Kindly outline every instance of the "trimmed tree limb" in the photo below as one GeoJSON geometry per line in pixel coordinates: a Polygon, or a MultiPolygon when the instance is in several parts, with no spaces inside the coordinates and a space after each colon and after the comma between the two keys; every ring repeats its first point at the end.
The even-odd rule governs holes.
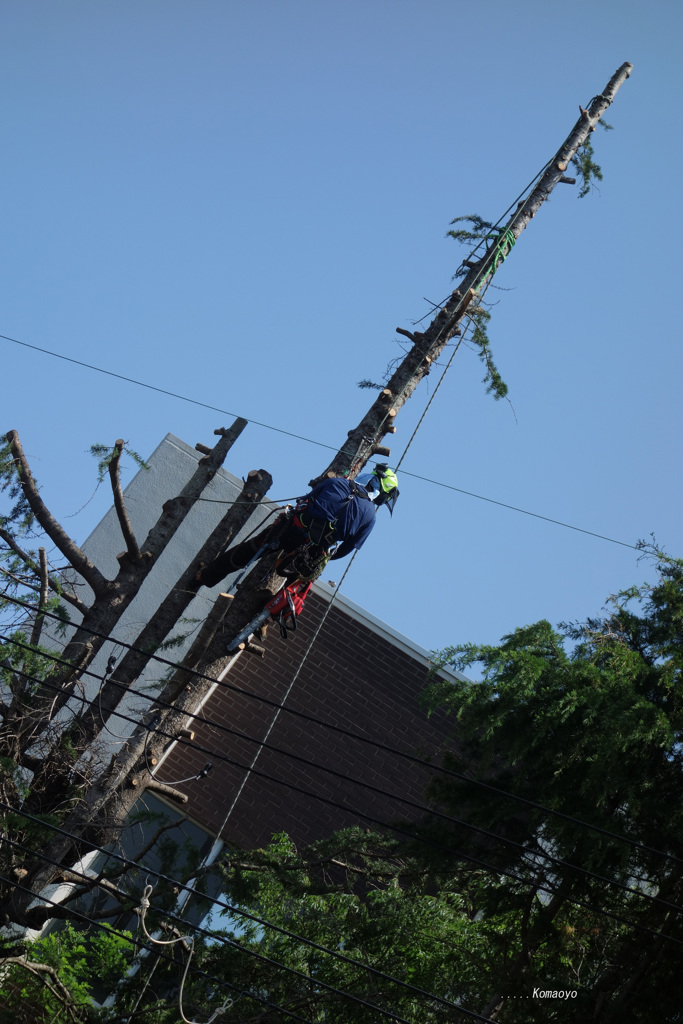
{"type": "Polygon", "coordinates": [[[229,429],[221,428],[220,438],[210,453],[199,461],[197,468],[186,485],[178,495],[164,504],[162,514],[149,532],[141,547],[142,551],[147,552],[155,559],[160,555],[186,515],[193,503],[201,494],[206,486],[217,473],[230,449],[249,422],[242,418],[237,418],[229,429]]]}
{"type": "MultiPolygon", "coordinates": [[[[413,334],[414,344],[385,386],[394,394],[392,403],[397,412],[405,404],[429,369],[426,357],[436,361],[451,338],[455,336],[468,304],[485,286],[523,231],[562,178],[572,158],[583,144],[613,101],[617,91],[630,74],[633,65],[625,63],[615,73],[602,93],[595,97],[587,110],[582,113],[571,132],[526,200],[522,202],[492,243],[484,258],[471,267],[449,299],[422,335],[413,334]]],[[[327,476],[347,476],[352,479],[361,471],[372,452],[372,444],[381,441],[391,423],[387,418],[385,403],[378,397],[355,429],[349,432],[347,439],[326,470],[310,484],[315,484],[327,476]]],[[[411,334],[400,329],[400,334],[411,334]]]]}
{"type": "Polygon", "coordinates": [[[40,525],[77,572],[86,580],[96,595],[103,593],[109,582],[78,546],[70,537],[48,509],[40,497],[36,483],[29,466],[16,430],[10,430],[6,435],[11,445],[13,454],[16,462],[20,485],[27,501],[40,525]]]}
{"type": "Polygon", "coordinates": [[[171,786],[151,779],[145,783],[145,789],[154,791],[162,794],[175,801],[183,804],[188,802],[190,797],[171,786]]]}
{"type": "Polygon", "coordinates": [[[113,493],[115,509],[130,559],[137,562],[141,557],[140,552],[125,505],[120,480],[120,460],[125,444],[124,439],[119,439],[115,442],[113,458],[109,461],[108,469],[113,493]]]}

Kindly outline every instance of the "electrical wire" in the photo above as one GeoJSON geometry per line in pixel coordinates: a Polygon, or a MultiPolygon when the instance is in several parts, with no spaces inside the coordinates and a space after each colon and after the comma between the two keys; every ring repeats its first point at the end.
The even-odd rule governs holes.
{"type": "MultiPolygon", "coordinates": [[[[451,1001],[406,982],[363,962],[331,949],[223,901],[198,892],[182,882],[95,844],[89,844],[92,848],[128,867],[132,867],[174,887],[195,893],[213,904],[319,951],[330,955],[335,959],[360,969],[364,974],[368,973],[397,985],[409,992],[424,997],[462,1013],[474,1019],[489,1023],[490,1019],[451,1001]]],[[[403,1024],[411,1024],[402,1018],[355,995],[303,974],[297,970],[249,949],[234,941],[203,928],[175,915],[172,911],[164,910],[162,915],[211,939],[236,948],[240,951],[295,975],[308,983],[312,982],[337,995],[341,995],[368,1008],[379,1012],[403,1024]]],[[[7,843],[57,867],[64,867],[59,862],[14,840],[2,839],[7,843]]],[[[22,811],[15,811],[22,816],[42,824],[42,820],[22,811]]],[[[70,870],[72,874],[80,875],[86,881],[93,882],[93,878],[83,872],[70,870]]],[[[45,901],[73,913],[77,912],[61,904],[45,899],[45,901]]],[[[55,831],[70,835],[50,823],[48,827],[55,831]]],[[[12,886],[13,882],[0,877],[3,882],[12,886]]],[[[9,807],[0,800],[0,807],[9,807]]],[[[35,894],[38,899],[44,899],[42,895],[35,894]]]]}
{"type": "MultiPolygon", "coordinates": [[[[85,362],[18,339],[0,334],[0,338],[21,346],[68,362],[168,396],[195,405],[232,417],[246,419],[238,414],[224,409],[159,387],[85,362]]],[[[248,422],[261,427],[334,451],[335,447],[281,428],[249,418],[248,422]]]]}
{"type": "MultiPolygon", "coordinates": [[[[267,742],[278,714],[273,720],[264,738],[260,740],[198,714],[187,713],[195,721],[255,744],[258,749],[216,835],[219,840],[236,805],[260,753],[265,749],[330,775],[386,799],[397,801],[434,818],[469,829],[484,837],[510,846],[525,856],[543,859],[557,868],[568,869],[600,883],[617,888],[632,895],[674,911],[683,913],[683,907],[640,890],[547,853],[541,849],[530,847],[504,836],[401,795],[391,793],[365,781],[348,776],[334,769],[267,742]]],[[[200,779],[208,774],[209,765],[185,779],[163,783],[172,787],[200,779]]],[[[183,737],[183,746],[224,759],[219,752],[203,747],[183,737]]],[[[110,682],[128,694],[149,699],[141,692],[110,679],[110,682]]],[[[167,739],[173,736],[150,723],[146,727],[148,735],[153,733],[167,739]]],[[[3,640],[28,651],[33,650],[29,646],[7,637],[0,637],[3,640]]],[[[16,668],[16,673],[33,682],[40,683],[38,678],[16,668]]],[[[136,721],[114,709],[111,714],[129,722],[136,721]]],[[[157,699],[156,704],[169,709],[174,708],[171,703],[157,699]]],[[[43,680],[43,685],[60,692],[58,687],[43,680]]],[[[45,655],[60,664],[67,664],[56,656],[45,655]]],[[[84,674],[101,679],[96,673],[84,670],[84,674]]],[[[348,810],[346,806],[335,802],[334,808],[348,810]]],[[[393,828],[389,822],[380,822],[384,828],[393,828]]],[[[147,746],[147,736],[145,742],[145,759],[147,746]]]]}
{"type": "MultiPolygon", "coordinates": [[[[254,1000],[269,1008],[277,1010],[305,1024],[313,1024],[313,1022],[257,994],[241,990],[224,979],[220,979],[197,967],[191,969],[192,974],[203,978],[219,987],[226,986],[239,993],[239,997],[246,997],[254,1000]]],[[[177,962],[173,957],[152,948],[130,936],[81,913],[70,907],[68,913],[73,917],[110,935],[114,935],[137,948],[141,947],[155,953],[177,967],[177,962]]],[[[43,903],[64,910],[63,905],[54,900],[23,885],[17,881],[8,879],[0,874],[0,883],[28,894],[39,900],[43,903]]],[[[6,839],[2,840],[16,846],[16,842],[6,839]]],[[[45,860],[44,856],[35,854],[45,860]]],[[[242,948],[236,943],[238,949],[242,948]]]]}
{"type": "Polygon", "coordinates": [[[582,528],[515,506],[460,488],[450,484],[407,471],[403,469],[401,474],[424,482],[475,498],[526,515],[612,543],[638,551],[642,550],[639,545],[626,542],[586,529],[582,528]]]}
{"type": "MultiPolygon", "coordinates": [[[[425,759],[364,736],[296,709],[284,707],[283,711],[299,719],[322,727],[338,734],[399,757],[498,796],[505,798],[617,841],[622,842],[643,853],[653,854],[683,865],[683,859],[596,825],[582,820],[519,795],[514,794],[441,765],[436,765],[425,759]]],[[[218,683],[214,678],[194,669],[187,668],[181,664],[141,649],[90,628],[90,633],[148,657],[165,665],[185,671],[190,675],[210,682],[238,694],[276,709],[281,706],[265,696],[253,693],[225,680],[218,683]]],[[[4,599],[34,611],[36,607],[17,598],[5,595],[4,599]]],[[[46,616],[61,620],[59,616],[46,610],[46,616]]]]}
{"type": "MultiPolygon", "coordinates": [[[[338,810],[343,810],[384,829],[389,829],[397,834],[455,856],[457,858],[504,876],[552,896],[558,895],[556,889],[536,881],[531,882],[506,868],[497,866],[433,839],[406,829],[394,823],[388,823],[356,808],[350,808],[331,799],[286,781],[254,767],[207,748],[197,743],[193,743],[191,748],[211,755],[234,767],[246,769],[263,779],[338,810]]],[[[569,903],[608,917],[628,926],[655,934],[662,934],[620,915],[604,910],[576,897],[566,895],[562,897],[569,903]]],[[[178,738],[157,727],[156,732],[164,737],[186,745],[184,738],[178,738]]],[[[117,711],[116,716],[137,725],[136,720],[117,711]]],[[[683,940],[670,938],[670,940],[683,946],[683,940]]],[[[673,909],[683,909],[670,904],[673,909]]],[[[656,901],[657,897],[650,897],[656,901]]]]}
{"type": "MultiPolygon", "coordinates": [[[[590,530],[574,526],[553,518],[539,514],[436,480],[402,469],[402,475],[488,502],[513,511],[549,522],[553,524],[632,549],[639,550],[636,546],[590,530]]],[[[195,400],[116,373],[99,367],[94,366],[49,350],[0,334],[0,338],[14,343],[97,371],[179,399],[197,405],[232,416],[237,414],[195,400]]],[[[334,446],[259,421],[251,419],[247,421],[261,427],[278,432],[332,451],[338,451],[334,446]]],[[[217,503],[234,504],[220,499],[198,499],[217,503]]]]}

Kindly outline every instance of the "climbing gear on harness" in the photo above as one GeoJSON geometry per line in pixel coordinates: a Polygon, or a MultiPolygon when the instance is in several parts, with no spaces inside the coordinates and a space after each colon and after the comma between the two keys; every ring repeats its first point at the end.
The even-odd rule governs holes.
{"type": "Polygon", "coordinates": [[[303,545],[283,555],[275,564],[274,571],[285,578],[295,578],[306,583],[312,582],[321,575],[331,558],[332,550],[309,544],[303,545]]]}
{"type": "Polygon", "coordinates": [[[260,627],[272,617],[277,620],[280,630],[281,636],[286,639],[288,632],[296,630],[296,621],[303,607],[304,602],[312,586],[312,582],[299,581],[282,587],[257,615],[250,622],[240,633],[235,636],[227,648],[228,652],[234,652],[260,627]]]}
{"type": "Polygon", "coordinates": [[[377,464],[372,471],[363,474],[357,478],[357,482],[368,492],[370,498],[377,506],[386,505],[391,515],[399,495],[397,476],[395,472],[385,464],[377,464]]]}

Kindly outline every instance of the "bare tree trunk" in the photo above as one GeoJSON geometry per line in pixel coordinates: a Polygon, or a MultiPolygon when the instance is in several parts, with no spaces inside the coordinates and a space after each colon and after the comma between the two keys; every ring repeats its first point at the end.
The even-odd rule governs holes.
{"type": "MultiPolygon", "coordinates": [[[[76,838],[58,835],[46,845],[45,856],[58,863],[78,856],[79,848],[91,838],[106,841],[117,834],[121,824],[137,799],[154,780],[150,773],[144,756],[149,737],[148,728],[140,726],[100,778],[88,788],[81,802],[63,823],[63,830],[76,838]]],[[[184,700],[180,709],[159,707],[155,729],[162,734],[177,735],[186,722],[185,701],[195,708],[212,682],[195,678],[189,687],[186,681],[167,686],[160,695],[160,700],[169,703],[181,695],[184,700]]],[[[251,472],[242,494],[246,505],[236,504],[205,544],[206,551],[218,550],[225,533],[225,522],[230,518],[233,527],[251,514],[272,483],[272,478],[265,470],[251,472]]],[[[54,879],[59,869],[38,858],[25,883],[27,888],[38,893],[54,879]]],[[[178,609],[195,595],[182,589],[194,575],[195,567],[191,566],[184,573],[167,599],[166,613],[182,614],[178,609]]],[[[28,924],[31,919],[27,910],[32,898],[28,893],[15,892],[12,904],[12,918],[28,924]]],[[[144,631],[135,646],[141,645],[143,637],[164,637],[173,624],[164,614],[150,621],[149,632],[144,631]]],[[[127,674],[132,675],[144,666],[145,658],[130,651],[127,674]]],[[[98,710],[91,707],[84,720],[89,734],[102,727],[95,719],[98,710]]],[[[119,685],[108,690],[109,699],[120,698],[122,692],[119,685]]],[[[72,729],[78,730],[80,722],[76,721],[72,729]]]]}
{"type": "MultiPolygon", "coordinates": [[[[140,559],[133,560],[127,550],[120,558],[120,569],[114,581],[108,581],[64,532],[54,528],[55,520],[38,495],[38,490],[27,463],[16,430],[7,433],[18,465],[23,490],[40,524],[95,591],[95,599],[64,649],[63,658],[74,666],[60,671],[50,678],[49,685],[38,689],[32,698],[33,733],[47,726],[53,711],[55,686],[62,689],[61,704],[70,697],[82,671],[89,665],[124,612],[136,596],[145,577],[187,515],[194,503],[221,466],[228,452],[247,424],[246,420],[238,418],[229,430],[219,429],[220,439],[208,455],[201,459],[194,473],[179,495],[164,504],[161,514],[142,545],[140,559]]],[[[9,733],[14,723],[5,721],[9,733]]],[[[174,624],[174,620],[167,623],[167,633],[174,624]]]]}
{"type": "MultiPolygon", "coordinates": [[[[31,811],[50,812],[52,800],[61,798],[65,775],[83,751],[93,742],[124,697],[128,686],[138,678],[154,653],[195,597],[197,591],[192,587],[198,563],[212,561],[225,546],[234,538],[256,509],[272,483],[272,477],[264,470],[249,472],[246,482],[235,503],[231,505],[198,552],[196,561],[186,568],[135,640],[135,649],[128,652],[109,680],[105,682],[96,701],[92,702],[84,713],[78,716],[66,731],[59,751],[55,751],[55,757],[46,758],[41,771],[34,780],[37,803],[27,801],[31,811]],[[75,751],[71,759],[64,759],[63,748],[75,751]]],[[[65,704],[67,697],[62,695],[60,700],[53,701],[53,715],[65,704]]]]}
{"type": "Polygon", "coordinates": [[[350,431],[346,441],[322,475],[355,477],[361,470],[395,421],[395,416],[412,394],[453,337],[474,296],[479,293],[511,250],[516,241],[564,175],[569,163],[611,104],[619,88],[630,74],[633,65],[625,62],[610,80],[603,93],[594,98],[588,109],[584,111],[532,192],[513,214],[484,258],[465,275],[448,301],[432,321],[424,333],[413,333],[414,345],[392,376],[385,389],[377,398],[356,428],[350,431]]]}

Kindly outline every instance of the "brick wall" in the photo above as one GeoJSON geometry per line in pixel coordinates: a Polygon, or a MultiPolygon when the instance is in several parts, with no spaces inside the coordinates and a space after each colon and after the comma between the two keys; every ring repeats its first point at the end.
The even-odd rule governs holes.
{"type": "MultiPolygon", "coordinates": [[[[383,821],[415,817],[417,813],[396,798],[403,796],[424,803],[424,789],[431,772],[400,757],[281,711],[267,743],[315,763],[315,767],[300,763],[269,749],[262,750],[255,768],[273,779],[250,774],[221,836],[246,847],[265,845],[274,832],[286,831],[297,844],[303,845],[348,824],[376,827],[358,812],[383,821]],[[370,793],[361,783],[368,783],[387,791],[388,797],[370,793]],[[330,767],[361,784],[329,775],[323,767],[330,767]],[[316,795],[301,794],[272,780],[285,782],[316,795]],[[342,807],[328,806],[314,796],[322,796],[342,807]]],[[[424,757],[436,753],[447,741],[450,726],[439,715],[428,719],[417,700],[425,685],[428,671],[425,657],[392,637],[390,632],[350,612],[343,602],[335,603],[284,705],[396,749],[424,757]]],[[[309,597],[296,634],[284,642],[273,625],[268,632],[265,660],[243,653],[224,681],[280,703],[293,678],[328,601],[314,591],[309,597]]],[[[215,766],[208,778],[180,787],[191,797],[186,811],[196,821],[217,834],[244,779],[246,770],[178,743],[160,769],[157,778],[171,782],[199,770],[209,758],[215,766]]],[[[220,686],[200,713],[211,721],[248,735],[252,740],[230,735],[211,725],[195,723],[195,742],[248,767],[258,747],[253,741],[264,737],[276,710],[258,701],[220,686]]]]}

